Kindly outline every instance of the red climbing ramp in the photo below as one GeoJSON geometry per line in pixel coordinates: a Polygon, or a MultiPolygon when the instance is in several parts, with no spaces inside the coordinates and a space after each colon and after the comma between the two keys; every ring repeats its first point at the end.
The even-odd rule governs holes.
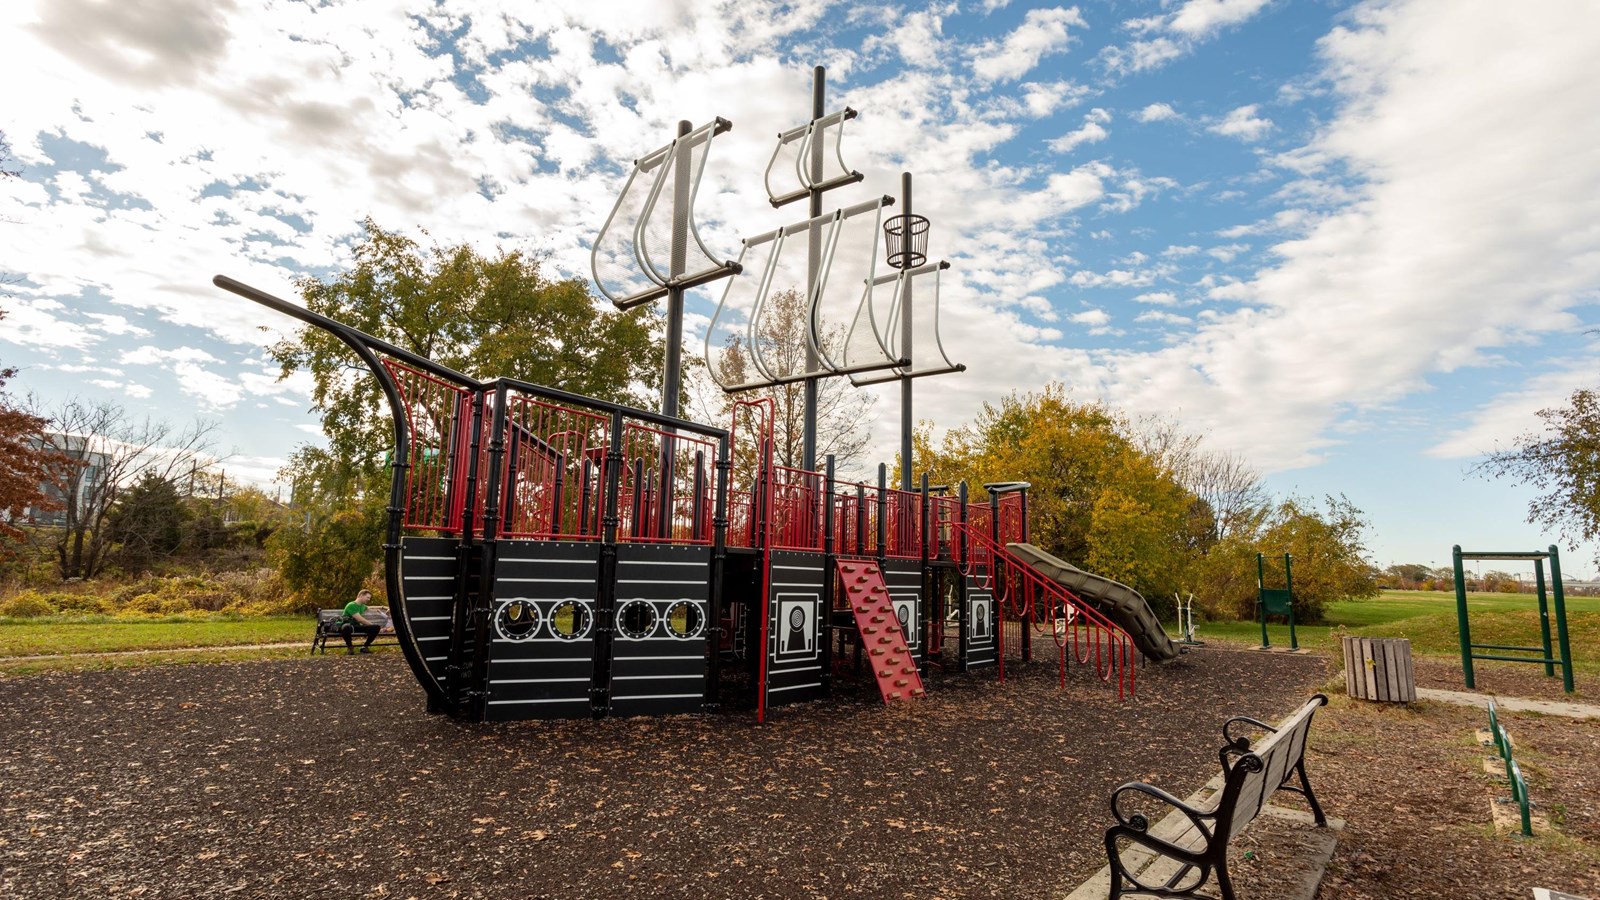
{"type": "Polygon", "coordinates": [[[835,562],[858,629],[859,637],[871,663],[874,676],[885,703],[921,697],[925,692],[916,664],[894,610],[882,573],[877,564],[865,561],[840,559],[835,562]]]}

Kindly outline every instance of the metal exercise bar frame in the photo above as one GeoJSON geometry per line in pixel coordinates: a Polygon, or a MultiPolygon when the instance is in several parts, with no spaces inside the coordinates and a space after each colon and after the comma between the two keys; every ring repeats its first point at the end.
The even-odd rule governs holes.
{"type": "Polygon", "coordinates": [[[1452,562],[1458,619],[1458,631],[1465,686],[1472,690],[1476,685],[1474,660],[1541,664],[1547,677],[1553,677],[1556,666],[1562,669],[1563,691],[1571,694],[1575,689],[1570,643],[1558,547],[1552,543],[1545,551],[1463,551],[1459,544],[1452,547],[1452,562]],[[1535,565],[1536,587],[1541,633],[1541,646],[1474,643],[1471,638],[1464,566],[1466,560],[1532,561],[1535,565]],[[1553,656],[1549,615],[1552,598],[1555,618],[1557,655],[1553,656]],[[1550,591],[1547,595],[1543,564],[1546,559],[1550,565],[1550,591]],[[1479,649],[1506,651],[1502,653],[1478,653],[1479,649]],[[1536,655],[1509,655],[1509,653],[1532,654],[1536,655]]]}

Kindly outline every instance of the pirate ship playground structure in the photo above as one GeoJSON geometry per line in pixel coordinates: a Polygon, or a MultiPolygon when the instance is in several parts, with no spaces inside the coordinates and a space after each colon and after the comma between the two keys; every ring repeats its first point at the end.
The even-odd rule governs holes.
{"type": "Polygon", "coordinates": [[[1068,666],[1081,666],[1123,695],[1134,690],[1139,652],[1161,659],[1166,651],[1130,632],[1128,620],[1089,591],[1072,589],[1028,561],[1028,483],[935,486],[907,470],[893,487],[882,464],[868,483],[837,478],[832,458],[815,459],[815,385],[824,377],[848,377],[857,385],[899,380],[902,388],[902,460],[909,460],[912,380],[957,371],[938,339],[938,279],[947,264],[926,262],[927,220],[910,212],[910,176],[903,180],[901,215],[883,219],[894,198],[877,198],[824,214],[820,195],[860,181],[838,151],[851,110],[823,111],[821,69],[817,69],[811,121],[781,134],[766,176],[773,207],[809,199],[807,219],[746,240],[738,261],[724,261],[707,249],[692,221],[694,201],[714,137],[732,127],[721,118],[697,129],[681,122],[676,139],[640,160],[594,244],[594,281],[619,308],[667,299],[667,366],[661,412],[636,408],[505,377],[475,378],[221,275],[213,283],[332,335],[348,347],[380,384],[395,426],[385,554],[387,589],[400,646],[433,711],[475,721],[701,713],[733,700],[763,720],[778,707],[827,696],[838,678],[870,678],[888,703],[916,701],[930,669],[1005,672],[1007,664],[1052,655],[1064,685],[1068,666]],[[684,290],[723,279],[728,283],[705,340],[708,367],[733,399],[726,427],[694,422],[677,415],[684,290]],[[736,399],[746,391],[793,382],[806,385],[805,454],[800,467],[777,463],[772,401],[736,399]],[[764,337],[780,307],[769,299],[788,284],[805,286],[805,352],[778,354],[764,337]],[[890,272],[878,272],[880,234],[890,272]]]}

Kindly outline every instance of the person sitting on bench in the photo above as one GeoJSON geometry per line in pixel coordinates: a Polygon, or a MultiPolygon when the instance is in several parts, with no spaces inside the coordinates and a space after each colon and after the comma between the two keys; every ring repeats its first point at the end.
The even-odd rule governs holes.
{"type": "Polygon", "coordinates": [[[359,631],[365,634],[366,639],[360,653],[370,653],[370,647],[381,631],[382,625],[365,617],[372,592],[364,589],[357,594],[355,599],[344,607],[341,618],[342,625],[340,630],[347,648],[347,654],[355,652],[352,638],[355,632],[359,631]]]}

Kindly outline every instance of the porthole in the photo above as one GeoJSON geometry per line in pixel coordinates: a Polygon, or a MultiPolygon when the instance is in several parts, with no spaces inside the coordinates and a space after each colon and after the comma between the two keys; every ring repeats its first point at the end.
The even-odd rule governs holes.
{"type": "Polygon", "coordinates": [[[556,638],[564,640],[576,640],[585,637],[590,630],[591,618],[589,610],[582,604],[574,600],[564,600],[556,605],[550,615],[551,631],[556,638]]]}
{"type": "Polygon", "coordinates": [[[657,625],[658,614],[653,604],[643,600],[632,600],[622,605],[617,614],[617,630],[625,637],[635,639],[643,639],[651,636],[657,625]]]}
{"type": "Polygon", "coordinates": [[[687,639],[699,636],[704,626],[704,616],[698,604],[688,600],[681,600],[674,603],[668,610],[666,616],[666,628],[673,637],[687,639]]]}
{"type": "Polygon", "coordinates": [[[501,607],[495,619],[496,629],[502,638],[513,641],[522,641],[531,638],[539,626],[540,614],[536,606],[529,601],[519,599],[510,602],[501,607]]]}

